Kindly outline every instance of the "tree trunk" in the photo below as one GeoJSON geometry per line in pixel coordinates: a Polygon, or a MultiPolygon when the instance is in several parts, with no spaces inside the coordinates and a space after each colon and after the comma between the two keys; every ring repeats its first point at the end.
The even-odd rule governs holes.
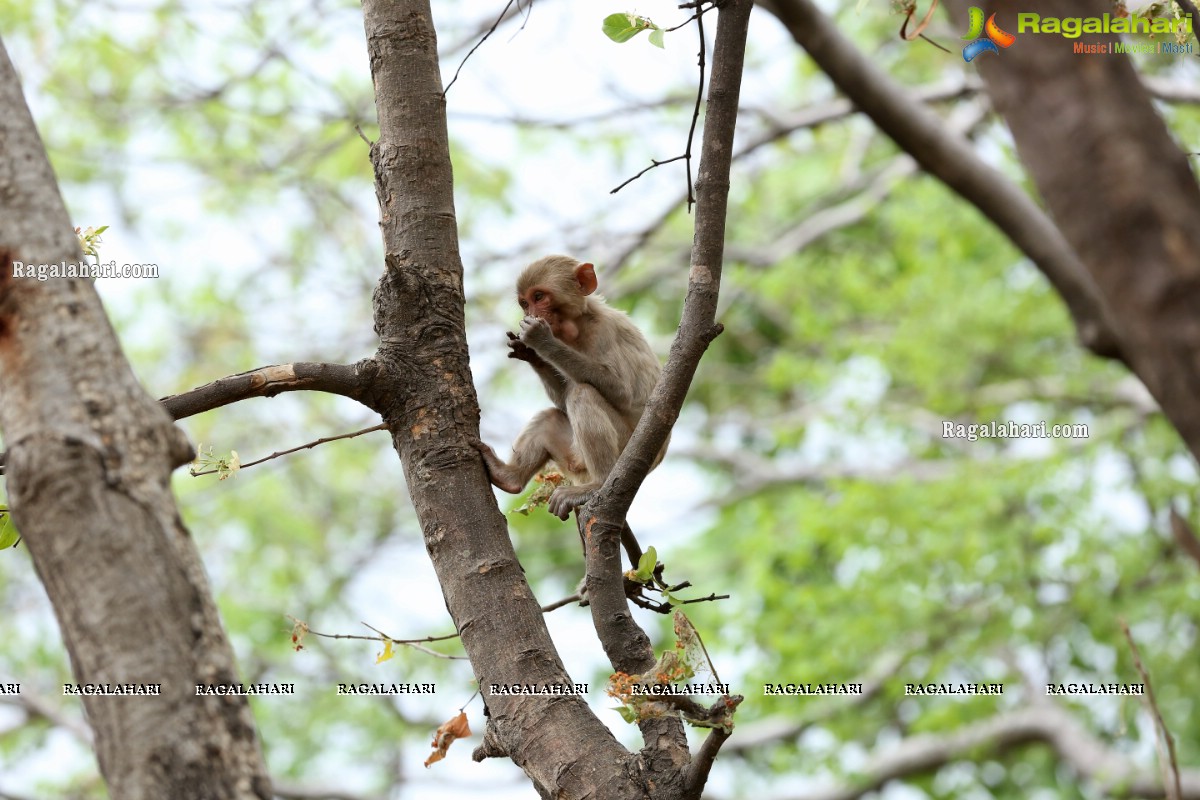
{"type": "MultiPolygon", "coordinates": [[[[976,59],[995,108],[1007,121],[1021,158],[1057,224],[1087,268],[1101,294],[1126,361],[1146,385],[1194,455],[1200,460],[1200,307],[1200,188],[1184,154],[1169,134],[1127,57],[1109,54],[1075,54],[1073,43],[1086,45],[1119,40],[1117,35],[1087,34],[1072,40],[1053,34],[1024,33],[1000,55],[976,59]]],[[[1036,7],[1041,16],[1099,17],[1113,8],[1103,0],[1047,0],[1036,7]]],[[[1017,31],[1015,14],[996,1],[984,3],[984,15],[996,14],[1001,29],[1017,31]]],[[[951,10],[965,26],[967,2],[953,0],[951,10]]]]}
{"type": "Polygon", "coordinates": [[[100,767],[113,797],[123,800],[268,798],[272,797],[248,704],[242,696],[195,697],[196,684],[235,683],[234,662],[196,549],[177,512],[169,484],[170,471],[191,459],[191,447],[160,405],[145,393],[127,364],[90,280],[16,278],[16,266],[83,261],[53,174],[6,51],[0,48],[0,192],[0,424],[8,449],[6,471],[12,514],[56,612],[78,684],[158,686],[158,696],[83,696],[83,702],[93,728],[100,767]]]}

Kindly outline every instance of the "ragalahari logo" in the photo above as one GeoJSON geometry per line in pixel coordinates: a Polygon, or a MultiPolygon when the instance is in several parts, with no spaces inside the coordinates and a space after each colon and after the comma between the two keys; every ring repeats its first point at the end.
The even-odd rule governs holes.
{"type": "Polygon", "coordinates": [[[995,13],[988,17],[985,24],[983,10],[977,7],[970,7],[969,12],[969,32],[962,38],[973,40],[963,47],[962,53],[965,61],[970,62],[979,55],[985,52],[991,52],[999,54],[1001,48],[1007,48],[1013,44],[1016,37],[999,28],[995,22],[995,13]]]}

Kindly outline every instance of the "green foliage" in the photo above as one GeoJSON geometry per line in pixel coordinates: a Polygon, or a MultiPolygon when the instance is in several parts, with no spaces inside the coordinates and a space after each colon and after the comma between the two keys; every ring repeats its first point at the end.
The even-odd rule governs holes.
{"type": "Polygon", "coordinates": [[[4,550],[15,546],[20,540],[20,536],[12,522],[11,516],[6,507],[0,507],[0,550],[4,550]]]}
{"type": "Polygon", "coordinates": [[[643,31],[650,30],[649,43],[657,47],[665,48],[664,36],[665,31],[648,18],[634,14],[615,13],[604,18],[602,28],[605,35],[616,43],[623,43],[632,39],[643,31]]]}
{"type": "Polygon", "coordinates": [[[231,450],[229,457],[218,457],[214,455],[214,451],[212,446],[205,450],[203,445],[198,445],[196,458],[189,469],[189,474],[195,477],[201,474],[212,472],[217,474],[219,480],[225,480],[237,474],[241,466],[241,462],[236,450],[231,450]]]}
{"type": "Polygon", "coordinates": [[[653,579],[655,567],[657,566],[657,552],[655,547],[651,546],[642,554],[633,577],[633,580],[640,583],[647,583],[653,579]]]}

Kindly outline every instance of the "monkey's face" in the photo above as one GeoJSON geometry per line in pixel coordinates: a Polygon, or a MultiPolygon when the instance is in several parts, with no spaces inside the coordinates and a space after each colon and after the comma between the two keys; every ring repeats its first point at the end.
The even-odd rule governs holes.
{"type": "Polygon", "coordinates": [[[582,311],[579,307],[581,298],[571,298],[569,293],[558,293],[550,287],[543,285],[535,285],[518,294],[518,303],[526,315],[536,317],[546,322],[557,339],[566,343],[573,343],[579,334],[575,321],[582,311]]]}

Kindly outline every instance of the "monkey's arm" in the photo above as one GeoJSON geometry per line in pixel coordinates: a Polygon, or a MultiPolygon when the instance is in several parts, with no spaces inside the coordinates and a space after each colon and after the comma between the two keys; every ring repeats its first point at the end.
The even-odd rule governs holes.
{"type": "Polygon", "coordinates": [[[520,341],[535,352],[538,357],[563,376],[576,383],[592,385],[608,403],[621,414],[629,414],[632,404],[631,387],[627,376],[621,376],[604,364],[565,344],[556,339],[547,323],[536,317],[529,316],[522,320],[520,341]]]}
{"type": "Polygon", "coordinates": [[[534,349],[530,347],[521,340],[518,335],[512,332],[507,332],[509,351],[508,358],[524,361],[533,368],[541,381],[549,398],[555,406],[561,410],[565,410],[565,397],[567,386],[567,379],[556,369],[541,358],[534,349]]]}

